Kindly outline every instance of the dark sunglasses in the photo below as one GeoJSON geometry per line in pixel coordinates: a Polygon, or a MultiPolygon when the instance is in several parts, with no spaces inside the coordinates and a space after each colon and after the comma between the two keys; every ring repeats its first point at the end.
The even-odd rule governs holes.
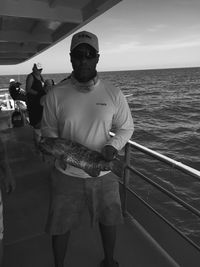
{"type": "Polygon", "coordinates": [[[93,59],[97,57],[98,55],[99,54],[95,51],[92,51],[94,50],[84,52],[80,51],[76,50],[78,51],[73,51],[70,53],[71,57],[75,58],[76,59],[81,60],[85,58],[89,60],[89,59],[93,59]]]}

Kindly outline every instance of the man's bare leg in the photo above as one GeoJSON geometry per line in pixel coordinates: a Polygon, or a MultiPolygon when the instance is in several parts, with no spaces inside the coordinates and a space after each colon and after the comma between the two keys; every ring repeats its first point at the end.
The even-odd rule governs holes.
{"type": "Polygon", "coordinates": [[[100,223],[99,222],[99,226],[102,240],[103,245],[104,253],[105,256],[104,261],[107,265],[108,266],[113,266],[114,260],[114,251],[116,240],[116,226],[107,226],[100,223]]]}
{"type": "Polygon", "coordinates": [[[55,267],[64,267],[64,261],[67,250],[68,243],[70,234],[70,232],[69,230],[66,234],[60,235],[53,235],[52,238],[52,243],[54,258],[55,263],[55,267]]]}

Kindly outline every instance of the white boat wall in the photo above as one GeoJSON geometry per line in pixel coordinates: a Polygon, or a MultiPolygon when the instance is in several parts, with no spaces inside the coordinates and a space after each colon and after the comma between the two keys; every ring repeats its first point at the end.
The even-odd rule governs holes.
{"type": "MultiPolygon", "coordinates": [[[[195,179],[200,184],[200,172],[192,168],[149,149],[135,142],[129,141],[125,149],[125,153],[118,158],[124,162],[122,170],[117,163],[114,175],[119,176],[120,189],[125,221],[124,225],[118,226],[118,232],[115,256],[121,267],[169,267],[173,266],[190,267],[200,267],[200,250],[199,243],[196,243],[173,223],[169,215],[164,215],[154,206],[163,205],[160,199],[153,204],[150,200],[155,193],[148,189],[144,198],[136,187],[136,179],[143,181],[143,183],[156,189],[177,205],[189,213],[188,217],[195,216],[196,220],[200,222],[200,211],[175,194],[166,189],[154,179],[153,166],[153,162],[151,168],[143,163],[142,168],[137,168],[136,159],[143,155],[151,157],[161,163],[161,174],[164,174],[165,166],[169,168],[169,176],[176,170],[181,179],[183,174],[187,174],[189,179],[195,179]]],[[[3,190],[5,241],[5,255],[3,267],[53,267],[53,261],[50,237],[45,233],[44,229],[49,203],[49,175],[51,166],[41,160],[35,149],[33,141],[33,131],[28,122],[24,127],[12,128],[10,120],[13,109],[9,105],[9,97],[1,96],[5,103],[5,108],[0,111],[0,135],[7,148],[8,156],[8,161],[17,184],[15,192],[7,196],[3,190]]],[[[31,58],[52,46],[119,2],[114,0],[0,0],[0,64],[18,64],[31,58]]],[[[77,230],[72,233],[68,253],[66,257],[66,267],[76,267],[80,266],[93,267],[98,266],[103,256],[100,237],[96,226],[93,230],[90,226],[87,211],[83,218],[83,223],[77,230]]]]}

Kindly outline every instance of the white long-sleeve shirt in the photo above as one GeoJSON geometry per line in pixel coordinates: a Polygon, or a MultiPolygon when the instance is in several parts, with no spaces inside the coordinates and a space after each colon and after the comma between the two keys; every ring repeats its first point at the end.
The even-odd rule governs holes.
{"type": "MultiPolygon", "coordinates": [[[[42,124],[41,128],[43,136],[65,138],[80,143],[89,148],[100,152],[105,145],[108,144],[114,146],[117,150],[121,150],[129,139],[131,138],[134,128],[132,116],[126,99],[120,89],[107,82],[98,79],[96,83],[93,85],[91,90],[86,92],[78,88],[77,83],[73,77],[61,83],[54,88],[47,94],[44,105],[42,124]],[[110,137],[109,132],[111,128],[115,128],[115,137],[110,137]]],[[[84,178],[89,177],[83,170],[70,166],[63,170],[57,161],[56,167],[61,171],[67,174],[84,178]]],[[[103,171],[100,175],[104,175],[103,171]]]]}

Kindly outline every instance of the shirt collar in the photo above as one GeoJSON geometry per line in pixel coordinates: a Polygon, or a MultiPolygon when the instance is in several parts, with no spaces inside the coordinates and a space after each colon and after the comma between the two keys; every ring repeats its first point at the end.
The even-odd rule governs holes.
{"type": "Polygon", "coordinates": [[[98,85],[100,80],[99,79],[98,74],[92,79],[87,82],[79,82],[74,76],[73,71],[71,75],[71,80],[72,82],[79,91],[84,92],[88,92],[94,90],[97,85],[98,85]]]}

